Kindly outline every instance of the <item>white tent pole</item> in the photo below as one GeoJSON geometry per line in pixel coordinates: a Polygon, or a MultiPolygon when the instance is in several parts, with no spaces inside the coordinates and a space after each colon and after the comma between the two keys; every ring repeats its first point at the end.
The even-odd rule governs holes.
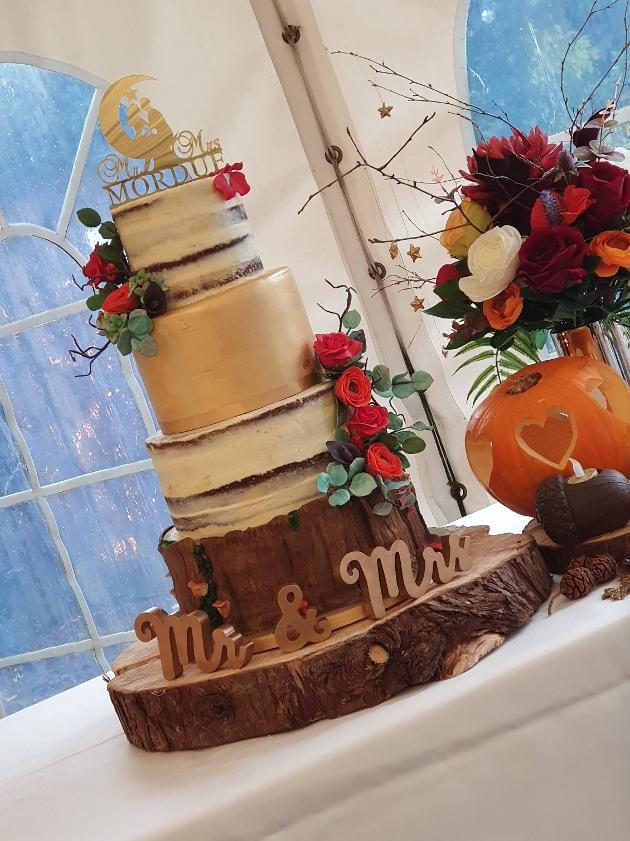
{"type": "MultiPolygon", "coordinates": [[[[318,187],[322,187],[353,165],[357,155],[345,127],[360,146],[311,7],[307,0],[250,0],[284,91],[318,187]],[[324,155],[332,146],[343,154],[342,167],[334,154],[324,155]]],[[[370,174],[362,169],[321,195],[349,276],[359,295],[379,359],[395,373],[414,368],[385,291],[377,291],[388,256],[386,245],[369,245],[363,230],[369,230],[371,236],[383,240],[391,239],[370,174]]],[[[470,511],[487,505],[487,498],[473,478],[461,445],[455,454],[447,453],[440,435],[434,439],[427,435],[427,448],[416,460],[427,505],[438,524],[462,515],[463,505],[455,499],[462,481],[469,493],[470,511]]],[[[429,403],[437,410],[439,430],[446,414],[450,435],[463,443],[466,422],[447,385],[441,361],[428,335],[422,335],[422,368],[432,374],[435,381],[429,393],[429,403]]],[[[406,401],[405,409],[416,419],[430,420],[419,396],[406,401]]],[[[427,333],[422,322],[418,331],[427,333]]]]}

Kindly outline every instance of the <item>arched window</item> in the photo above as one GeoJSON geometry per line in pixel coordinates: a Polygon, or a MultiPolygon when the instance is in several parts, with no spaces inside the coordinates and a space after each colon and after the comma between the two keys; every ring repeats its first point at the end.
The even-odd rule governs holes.
{"type": "Polygon", "coordinates": [[[0,628],[0,712],[10,713],[105,671],[111,661],[134,636],[130,630],[136,614],[153,602],[168,609],[172,603],[164,566],[155,548],[160,532],[171,521],[143,442],[155,429],[150,409],[128,359],[113,350],[99,359],[91,377],[75,378],[87,369],[67,354],[75,336],[81,345],[95,344],[96,333],[87,325],[86,295],[72,280],[82,281],[81,268],[97,240],[75,218],[75,210],[90,205],[109,219],[108,203],[95,170],[109,149],[97,125],[99,101],[108,83],[73,68],[27,56],[0,54],[0,628]]]}
{"type": "MultiPolygon", "coordinates": [[[[542,3],[537,0],[522,0],[516,3],[505,0],[469,0],[466,45],[470,101],[490,113],[506,112],[512,124],[525,131],[538,125],[550,135],[566,130],[570,124],[561,95],[560,84],[561,64],[568,44],[578,32],[588,16],[593,0],[559,0],[553,3],[542,3]]],[[[619,3],[606,10],[607,3],[599,2],[600,11],[594,14],[576,40],[565,62],[565,89],[570,105],[578,108],[609,68],[624,44],[624,3],[619,3]]],[[[610,142],[630,148],[629,126],[630,112],[630,90],[627,86],[618,103],[623,109],[618,118],[623,124],[617,127],[610,142]]],[[[623,78],[623,63],[609,73],[594,99],[595,111],[615,96],[615,84],[623,78]]],[[[477,119],[480,132],[485,138],[506,133],[507,127],[489,117],[482,116],[477,119]]],[[[584,114],[587,120],[593,111],[584,114]]]]}

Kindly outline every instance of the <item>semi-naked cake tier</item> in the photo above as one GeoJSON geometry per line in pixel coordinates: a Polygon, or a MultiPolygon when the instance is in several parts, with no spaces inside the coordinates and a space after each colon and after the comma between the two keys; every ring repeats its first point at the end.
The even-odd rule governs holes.
{"type": "Polygon", "coordinates": [[[236,528],[241,530],[263,525],[277,516],[288,513],[322,496],[316,488],[316,475],[323,470],[330,459],[325,442],[334,438],[335,418],[334,399],[330,384],[319,384],[297,395],[233,419],[192,431],[174,435],[158,434],[148,439],[147,445],[179,537],[219,537],[236,528]]]}
{"type": "Polygon", "coordinates": [[[209,290],[223,286],[244,277],[254,276],[263,270],[243,204],[238,196],[226,201],[214,185],[214,178],[208,177],[185,183],[173,188],[160,191],[111,209],[114,222],[124,244],[131,268],[134,272],[141,269],[162,274],[167,288],[168,309],[173,309],[203,298],[209,290]]]}
{"type": "Polygon", "coordinates": [[[134,354],[162,432],[168,435],[208,426],[255,410],[299,393],[319,382],[312,346],[314,337],[293,276],[288,268],[280,268],[211,291],[202,300],[170,311],[154,320],[153,336],[158,343],[158,352],[153,358],[134,354]]]}

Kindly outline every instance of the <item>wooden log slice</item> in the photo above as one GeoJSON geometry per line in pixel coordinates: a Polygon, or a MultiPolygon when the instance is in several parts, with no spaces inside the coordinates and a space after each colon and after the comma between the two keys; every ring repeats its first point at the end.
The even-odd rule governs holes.
{"type": "Polygon", "coordinates": [[[618,560],[625,556],[630,549],[630,523],[617,531],[608,533],[573,546],[560,546],[551,540],[541,526],[536,520],[532,520],[525,526],[524,533],[533,536],[550,572],[562,575],[567,569],[570,562],[578,556],[592,557],[603,554],[611,554],[618,560]]]}
{"type": "Polygon", "coordinates": [[[109,693],[129,742],[152,752],[202,748],[293,729],[324,718],[333,718],[381,703],[406,687],[459,674],[503,641],[507,635],[526,624],[550,593],[551,579],[531,535],[488,536],[484,528],[455,530],[473,535],[474,568],[456,576],[448,584],[436,586],[421,598],[392,607],[383,619],[361,621],[333,632],[326,641],[289,654],[275,650],[256,654],[245,668],[238,671],[222,669],[208,676],[189,664],[180,678],[165,681],[158,660],[147,660],[135,643],[113,664],[117,675],[108,685],[109,693]]]}
{"type": "MultiPolygon", "coordinates": [[[[241,531],[232,531],[221,537],[202,538],[199,542],[212,566],[218,601],[228,602],[231,610],[224,618],[245,636],[270,634],[278,620],[277,594],[285,584],[294,583],[299,585],[307,602],[322,613],[359,604],[363,599],[358,585],[346,585],[334,577],[333,568],[347,552],[357,550],[369,554],[375,545],[389,546],[398,538],[408,543],[413,561],[417,552],[434,541],[416,509],[395,509],[385,517],[373,514],[371,505],[383,499],[378,493],[372,499],[357,499],[341,507],[331,507],[325,497],[307,504],[297,511],[298,528],[293,528],[288,516],[278,516],[265,525],[241,531]]],[[[176,599],[186,614],[199,608],[199,601],[188,586],[188,581],[203,582],[194,556],[195,542],[188,538],[159,547],[171,575],[176,599]]]]}

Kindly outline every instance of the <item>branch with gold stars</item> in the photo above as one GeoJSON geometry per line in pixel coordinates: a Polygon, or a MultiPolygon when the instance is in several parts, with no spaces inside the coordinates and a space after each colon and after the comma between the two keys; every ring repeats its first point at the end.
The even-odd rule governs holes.
{"type": "Polygon", "coordinates": [[[388,106],[383,102],[381,106],[377,109],[380,114],[381,118],[382,119],[386,117],[390,117],[393,106],[388,106]]]}
{"type": "Polygon", "coordinates": [[[407,255],[412,259],[413,263],[415,263],[417,259],[421,259],[420,246],[415,246],[411,243],[408,253],[407,251],[407,255]]]}

